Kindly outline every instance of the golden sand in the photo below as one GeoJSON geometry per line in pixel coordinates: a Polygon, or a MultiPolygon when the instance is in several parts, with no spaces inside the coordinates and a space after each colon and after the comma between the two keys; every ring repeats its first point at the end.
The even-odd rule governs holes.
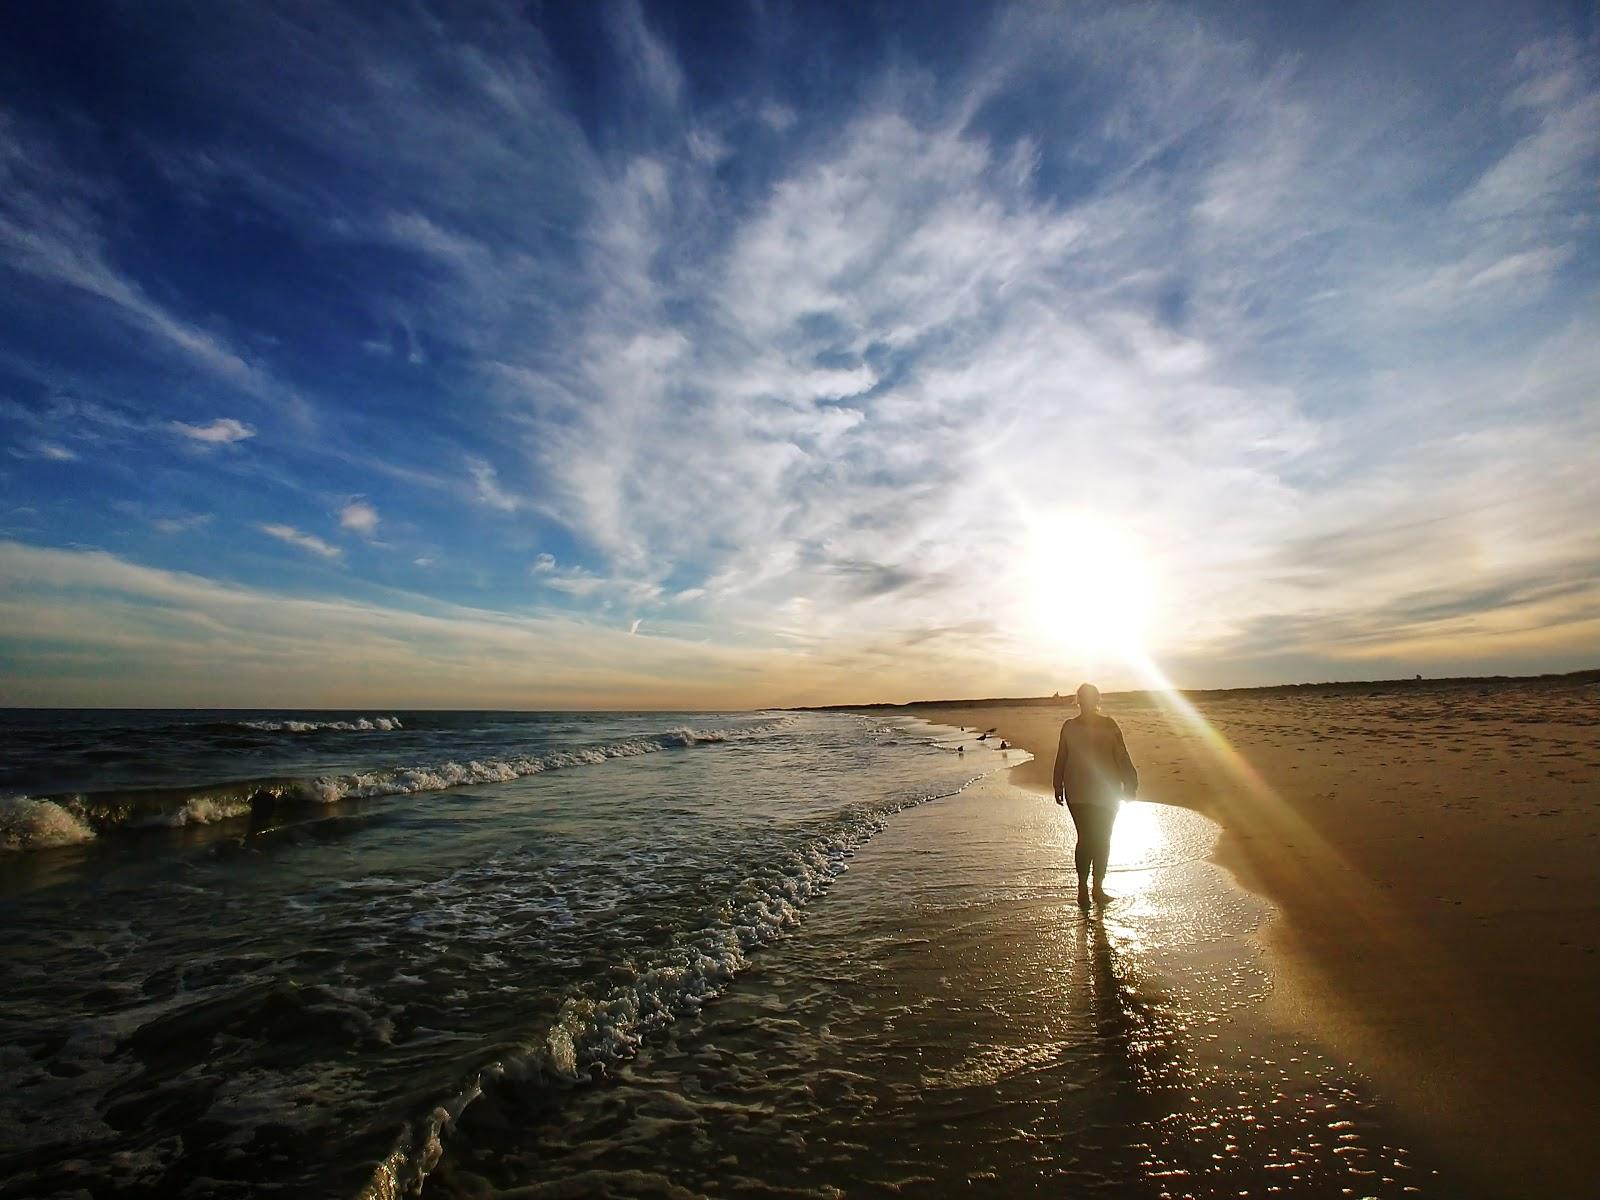
{"type": "MultiPolygon", "coordinates": [[[[1142,798],[1198,809],[1224,826],[1217,859],[1279,910],[1265,937],[1277,970],[1273,1014],[1345,1055],[1426,1126],[1446,1149],[1510,1195],[1584,1196],[1600,1177],[1600,751],[1600,686],[1592,676],[1548,680],[1475,681],[1197,694],[1190,714],[1142,695],[1108,696],[1105,709],[1120,722],[1140,773],[1142,798]]],[[[909,705],[906,711],[943,723],[988,730],[1036,756],[1012,772],[1012,782],[1047,793],[1060,723],[1077,709],[1066,699],[1056,704],[909,705]]]]}

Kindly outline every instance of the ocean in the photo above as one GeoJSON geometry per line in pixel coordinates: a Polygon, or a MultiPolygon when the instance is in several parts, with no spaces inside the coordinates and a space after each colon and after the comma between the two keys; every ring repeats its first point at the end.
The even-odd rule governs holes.
{"type": "Polygon", "coordinates": [[[0,1196],[8,1200],[210,1200],[268,1196],[341,1200],[533,1200],[540,1197],[790,1200],[924,1196],[1387,1197],[1478,1196],[1350,1066],[1267,1015],[1275,982],[1258,940],[1272,912],[1209,859],[1219,827],[1195,811],[1143,801],[1124,804],[1113,845],[1110,908],[1078,910],[1069,819],[1048,797],[1012,785],[1005,771],[1029,756],[913,717],[839,713],[159,712],[7,712],[0,799],[0,1196]]]}
{"type": "Polygon", "coordinates": [[[11,711],[0,716],[0,930],[0,1196],[385,1197],[441,1187],[454,1124],[485,1096],[550,1120],[622,1069],[652,1038],[692,1020],[758,957],[786,939],[861,847],[901,811],[949,796],[1019,758],[915,720],[800,713],[231,712],[145,711],[11,711]]]}

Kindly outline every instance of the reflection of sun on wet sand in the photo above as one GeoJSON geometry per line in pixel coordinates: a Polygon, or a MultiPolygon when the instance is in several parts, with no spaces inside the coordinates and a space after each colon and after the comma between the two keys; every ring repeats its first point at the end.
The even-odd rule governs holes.
{"type": "Polygon", "coordinates": [[[1384,1111],[1338,1065],[1259,1019],[1268,981],[1251,936],[1268,910],[1205,859],[1217,831],[1208,819],[1170,806],[1134,805],[1128,815],[1144,844],[1111,868],[1121,896],[1102,916],[1078,909],[1071,861],[1060,856],[1066,813],[994,775],[958,795],[901,813],[870,841],[794,935],[765,951],[699,1021],[680,1023],[604,1085],[567,1092],[554,1111],[501,1090],[468,1111],[424,1200],[496,1196],[745,1196],[772,1200],[959,1195],[1007,1200],[1020,1196],[1210,1197],[1247,1195],[1425,1197],[1462,1200],[1464,1193],[1394,1135],[1384,1111]]]}
{"type": "MultiPolygon", "coordinates": [[[[1450,1148],[1514,1194],[1581,1195],[1600,1169],[1592,1135],[1600,1120],[1595,1082],[1600,1076],[1600,906],[1600,699],[1593,672],[1586,677],[1215,693],[1194,698],[1214,737],[1172,708],[1142,696],[1107,697],[1106,709],[1122,725],[1149,799],[1197,808],[1217,818],[1226,830],[1218,859],[1281,910],[1267,937],[1282,967],[1275,1011],[1314,1030],[1366,1070],[1450,1148]]],[[[913,711],[932,720],[989,728],[1037,757],[1011,773],[1015,783],[1047,791],[1057,732],[1071,705],[920,706],[913,711]]],[[[1148,835],[1130,809],[1117,828],[1113,858],[1131,854],[1148,835]]]]}

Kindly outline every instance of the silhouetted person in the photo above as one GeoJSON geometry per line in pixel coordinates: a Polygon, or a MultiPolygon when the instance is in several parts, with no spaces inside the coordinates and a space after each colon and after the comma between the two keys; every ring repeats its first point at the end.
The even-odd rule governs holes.
{"type": "Polygon", "coordinates": [[[1132,798],[1137,791],[1137,775],[1126,748],[1122,732],[1113,719],[1100,712],[1100,692],[1093,684],[1085,683],[1076,690],[1080,714],[1063,724],[1053,775],[1055,801],[1068,807],[1076,828],[1075,864],[1078,878],[1078,903],[1086,908],[1090,901],[1090,880],[1092,875],[1094,900],[1103,904],[1110,901],[1103,888],[1113,826],[1123,795],[1132,798]]]}

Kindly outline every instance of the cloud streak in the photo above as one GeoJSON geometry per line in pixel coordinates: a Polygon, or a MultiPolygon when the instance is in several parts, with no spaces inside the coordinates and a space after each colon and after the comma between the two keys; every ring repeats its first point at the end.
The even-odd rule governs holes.
{"type": "Polygon", "coordinates": [[[28,277],[59,295],[82,297],[103,305],[116,319],[146,335],[153,346],[252,396],[279,401],[303,421],[307,411],[302,399],[287,391],[222,337],[153,298],[146,287],[114,262],[100,209],[109,200],[105,186],[68,166],[45,141],[0,109],[0,260],[14,275],[28,277]]]}
{"type": "Polygon", "coordinates": [[[257,528],[264,534],[322,558],[330,560],[340,559],[343,555],[343,550],[339,547],[331,544],[316,536],[302,531],[290,525],[278,523],[258,523],[257,528]]]}
{"type": "Polygon", "coordinates": [[[204,424],[194,424],[178,421],[170,423],[173,431],[192,441],[206,445],[223,445],[235,443],[255,436],[254,429],[242,422],[232,418],[218,418],[204,424]]]}

